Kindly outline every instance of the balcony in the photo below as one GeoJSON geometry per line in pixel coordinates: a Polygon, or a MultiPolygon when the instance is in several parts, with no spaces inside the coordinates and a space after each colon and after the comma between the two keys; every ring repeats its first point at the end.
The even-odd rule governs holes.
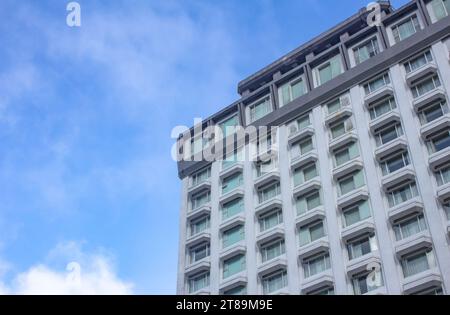
{"type": "Polygon", "coordinates": [[[273,209],[277,208],[281,209],[282,207],[282,201],[280,197],[278,196],[279,197],[272,198],[258,205],[255,209],[255,215],[259,216],[260,215],[264,214],[264,213],[273,209]]]}
{"type": "Polygon", "coordinates": [[[441,203],[445,203],[450,197],[450,183],[447,183],[443,185],[438,187],[437,190],[437,196],[439,200],[441,203]]]}
{"type": "Polygon", "coordinates": [[[437,119],[430,122],[424,125],[420,128],[420,132],[423,139],[427,140],[429,136],[439,131],[440,130],[445,129],[450,127],[450,114],[445,114],[437,119]]]}
{"type": "Polygon", "coordinates": [[[403,150],[403,151],[407,150],[408,145],[405,137],[401,136],[387,143],[382,145],[375,149],[375,157],[376,157],[378,161],[380,161],[385,157],[397,151],[403,150]]]}
{"type": "Polygon", "coordinates": [[[388,124],[395,122],[400,122],[400,114],[395,110],[393,110],[380,116],[369,122],[369,128],[372,133],[375,134],[377,130],[388,124]]]}
{"type": "Polygon", "coordinates": [[[244,213],[241,212],[241,213],[235,215],[223,221],[219,226],[219,231],[223,231],[225,229],[231,228],[236,226],[239,225],[244,225],[245,223],[245,217],[244,213]]]}
{"type": "Polygon", "coordinates": [[[423,205],[422,201],[420,197],[415,197],[394,207],[389,209],[388,212],[389,219],[392,223],[396,221],[397,220],[409,215],[414,214],[421,213],[423,210],[423,205]]]}
{"type": "Polygon", "coordinates": [[[226,260],[230,258],[239,254],[245,254],[246,252],[246,250],[245,241],[241,241],[221,250],[220,254],[219,255],[221,261],[226,260]]]}
{"type": "Polygon", "coordinates": [[[305,165],[311,162],[316,162],[318,159],[318,155],[316,150],[314,150],[302,155],[298,156],[291,159],[291,169],[293,170],[297,168],[305,165]]]}
{"type": "Polygon", "coordinates": [[[287,261],[286,254],[281,255],[275,258],[260,264],[257,268],[257,271],[259,276],[263,276],[271,273],[278,270],[283,269],[287,269],[287,261]]]}
{"type": "Polygon", "coordinates": [[[210,262],[210,257],[207,257],[203,259],[194,263],[190,264],[185,267],[185,274],[187,277],[194,274],[199,273],[203,271],[209,271],[211,263],[210,262]]]}
{"type": "Polygon", "coordinates": [[[335,180],[336,180],[355,171],[360,170],[363,168],[363,163],[361,157],[357,157],[357,158],[351,160],[333,169],[332,173],[334,181],[335,180]]]}
{"type": "Polygon", "coordinates": [[[284,239],[285,237],[285,231],[283,227],[279,226],[277,226],[259,233],[256,238],[257,245],[260,245],[271,241],[277,239],[284,239]]]}
{"type": "Polygon", "coordinates": [[[341,108],[337,111],[325,117],[325,123],[329,126],[334,123],[344,118],[349,117],[352,115],[352,111],[350,107],[346,106],[341,108]]]}
{"type": "Polygon", "coordinates": [[[221,179],[229,176],[239,172],[242,172],[243,170],[244,163],[240,161],[239,162],[235,162],[235,163],[220,171],[219,176],[221,179]]]}
{"type": "Polygon", "coordinates": [[[219,202],[222,205],[235,199],[244,197],[244,195],[245,193],[243,188],[241,187],[237,187],[226,193],[221,196],[220,195],[219,202]]]}
{"type": "Polygon", "coordinates": [[[208,203],[200,207],[193,210],[188,211],[186,217],[187,220],[192,220],[204,215],[206,215],[211,213],[211,206],[209,201],[208,203]]]}
{"type": "Polygon", "coordinates": [[[443,88],[439,87],[413,100],[413,107],[415,111],[418,111],[423,107],[429,104],[440,101],[445,101],[446,99],[445,92],[443,88]]]}
{"type": "Polygon", "coordinates": [[[221,281],[219,288],[219,289],[222,295],[223,293],[238,287],[245,286],[247,285],[247,277],[244,272],[241,272],[221,281]]]}
{"type": "Polygon", "coordinates": [[[330,152],[336,151],[335,150],[353,142],[356,142],[358,139],[357,135],[355,131],[351,131],[335,139],[332,139],[329,143],[329,148],[330,152]]]}
{"type": "Polygon", "coordinates": [[[293,188],[293,194],[294,198],[305,194],[312,191],[320,189],[321,185],[320,178],[316,177],[308,181],[293,188]]]}
{"type": "Polygon", "coordinates": [[[205,180],[201,182],[188,188],[188,195],[191,196],[201,191],[206,190],[211,190],[211,181],[209,180],[205,180]]]}
{"type": "Polygon", "coordinates": [[[288,137],[288,145],[291,146],[297,142],[307,137],[314,135],[314,128],[310,126],[308,126],[296,132],[288,137]]]}
{"type": "Polygon", "coordinates": [[[426,77],[431,76],[437,73],[437,67],[435,63],[431,62],[407,74],[406,75],[406,81],[409,87],[412,87],[414,83],[421,79],[422,78],[426,77]]]}
{"type": "Polygon", "coordinates": [[[407,166],[402,168],[394,172],[384,176],[383,177],[381,181],[383,187],[385,191],[389,191],[391,187],[392,188],[395,187],[400,183],[408,180],[412,182],[415,178],[415,173],[413,167],[410,165],[407,166]]]}
{"type": "Polygon", "coordinates": [[[298,257],[300,261],[302,261],[307,258],[313,256],[317,254],[322,253],[329,251],[329,242],[327,236],[322,238],[308,244],[301,246],[298,250],[298,257]]]}
{"type": "Polygon", "coordinates": [[[362,235],[369,234],[373,234],[375,231],[375,226],[371,218],[356,223],[344,228],[341,233],[341,236],[344,243],[345,243],[349,240],[362,235]]]}
{"type": "Polygon", "coordinates": [[[371,104],[372,104],[388,96],[392,96],[394,95],[394,91],[392,87],[389,85],[387,85],[369,94],[364,97],[364,104],[369,108],[371,104]]]}
{"type": "Polygon", "coordinates": [[[318,274],[305,279],[304,280],[301,287],[301,290],[303,294],[308,294],[309,292],[313,292],[319,289],[327,287],[334,287],[334,279],[331,270],[327,270],[318,274]]]}
{"type": "Polygon", "coordinates": [[[254,184],[256,189],[263,186],[268,183],[274,181],[280,181],[280,172],[277,170],[272,170],[262,175],[255,179],[254,184]]]}
{"type": "Polygon", "coordinates": [[[298,216],[295,221],[297,227],[300,227],[319,220],[323,220],[326,216],[325,211],[322,207],[317,207],[315,208],[310,210],[298,216]]]}
{"type": "Polygon", "coordinates": [[[347,265],[347,273],[350,278],[355,275],[368,270],[368,265],[379,264],[381,267],[381,260],[379,256],[379,252],[377,251],[373,251],[370,253],[365,255],[349,261],[347,265]]]}
{"type": "Polygon", "coordinates": [[[442,285],[442,280],[439,272],[437,268],[433,268],[412,276],[403,279],[403,292],[407,295],[412,294],[428,289],[428,288],[439,287],[442,285]]]}
{"type": "Polygon", "coordinates": [[[339,197],[337,200],[337,204],[339,209],[341,209],[353,204],[358,201],[363,200],[367,200],[369,196],[369,193],[366,187],[364,186],[344,195],[339,197]]]}
{"type": "Polygon", "coordinates": [[[186,246],[191,247],[204,242],[209,242],[211,237],[211,233],[208,231],[204,231],[192,236],[189,236],[186,240],[186,246]]]}
{"type": "Polygon", "coordinates": [[[422,249],[426,248],[427,249],[432,247],[432,241],[428,231],[426,230],[411,236],[402,240],[395,242],[395,248],[396,254],[399,259],[405,255],[416,251],[422,249]]]}
{"type": "Polygon", "coordinates": [[[448,147],[444,149],[434,153],[429,156],[429,160],[428,161],[430,169],[434,172],[443,164],[450,161],[450,147],[448,147]]]}

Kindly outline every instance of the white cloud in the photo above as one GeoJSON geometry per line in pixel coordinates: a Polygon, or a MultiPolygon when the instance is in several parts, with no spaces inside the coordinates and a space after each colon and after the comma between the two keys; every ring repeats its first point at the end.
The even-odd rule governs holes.
{"type": "Polygon", "coordinates": [[[67,266],[66,270],[57,270],[46,264],[37,264],[25,271],[15,275],[9,285],[0,279],[0,294],[33,295],[54,295],[58,294],[67,295],[77,295],[81,294],[90,295],[103,295],[107,294],[118,295],[133,294],[133,284],[122,280],[117,276],[114,269],[110,258],[104,254],[88,254],[81,251],[80,244],[75,242],[59,243],[48,255],[47,260],[61,260],[70,257],[78,259],[74,261],[67,260],[67,266]]]}

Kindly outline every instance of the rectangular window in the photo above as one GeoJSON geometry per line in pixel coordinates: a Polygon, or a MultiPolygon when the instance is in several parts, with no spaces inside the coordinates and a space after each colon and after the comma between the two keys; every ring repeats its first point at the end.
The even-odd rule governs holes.
{"type": "Polygon", "coordinates": [[[371,217],[369,203],[367,200],[363,200],[353,205],[347,207],[342,210],[344,218],[344,226],[347,227],[352,225],[356,223],[371,217]]]}
{"type": "Polygon", "coordinates": [[[352,142],[352,143],[340,150],[335,151],[334,154],[335,166],[337,167],[359,156],[359,152],[357,143],[356,142],[352,142]]]}
{"type": "Polygon", "coordinates": [[[245,255],[241,254],[226,260],[223,263],[223,277],[224,279],[236,274],[246,269],[245,255]]]}
{"type": "Polygon", "coordinates": [[[433,11],[434,17],[435,15],[436,20],[440,20],[445,17],[449,15],[450,11],[450,1],[448,0],[432,0],[431,3],[431,7],[433,11]]]}
{"type": "Polygon", "coordinates": [[[449,220],[450,222],[450,203],[447,203],[443,205],[444,210],[446,214],[447,220],[449,220]]]}
{"type": "Polygon", "coordinates": [[[268,160],[262,161],[258,161],[256,164],[256,172],[257,178],[258,178],[276,170],[278,167],[278,163],[276,158],[274,157],[273,157],[268,160]]]}
{"type": "Polygon", "coordinates": [[[209,216],[206,216],[193,221],[190,224],[190,228],[191,236],[194,236],[206,230],[210,227],[210,220],[209,216]]]}
{"type": "Polygon", "coordinates": [[[395,43],[397,43],[411,36],[417,32],[421,29],[418,18],[415,15],[410,17],[406,20],[400,23],[393,27],[392,28],[393,35],[394,37],[395,43]]]}
{"type": "Polygon", "coordinates": [[[191,198],[191,209],[194,210],[195,210],[207,204],[210,200],[210,193],[209,191],[205,191],[194,195],[191,198]]]}
{"type": "Polygon", "coordinates": [[[243,212],[244,208],[244,200],[241,198],[237,198],[223,205],[222,210],[222,219],[225,220],[234,216],[238,214],[239,213],[243,212]]]}
{"type": "Polygon", "coordinates": [[[265,294],[269,294],[282,289],[283,288],[287,286],[288,282],[287,275],[287,271],[285,270],[280,270],[275,272],[268,275],[265,275],[262,279],[263,293],[265,294]]]}
{"type": "Polygon", "coordinates": [[[261,252],[262,262],[265,262],[273,259],[280,256],[285,253],[285,243],[283,239],[266,244],[261,245],[261,252]]]}
{"type": "Polygon", "coordinates": [[[208,168],[202,170],[196,173],[192,176],[191,182],[191,186],[193,187],[209,179],[211,175],[211,168],[208,167],[208,168]]]}
{"type": "Polygon", "coordinates": [[[220,123],[219,122],[219,126],[222,131],[223,137],[225,138],[229,136],[234,134],[236,132],[236,128],[239,124],[239,120],[237,115],[235,115],[231,117],[220,123]]]}
{"type": "Polygon", "coordinates": [[[307,137],[307,138],[303,140],[292,146],[291,151],[291,157],[294,158],[301,156],[306,154],[314,149],[313,144],[312,137],[307,137]]]}
{"type": "Polygon", "coordinates": [[[341,108],[342,107],[340,98],[338,98],[330,102],[326,105],[327,107],[328,114],[330,115],[340,110],[341,108]]]}
{"type": "Polygon", "coordinates": [[[303,262],[303,267],[305,278],[308,278],[315,275],[330,269],[331,268],[330,259],[329,253],[325,253],[320,255],[313,258],[311,258],[303,262]]]}
{"type": "Polygon", "coordinates": [[[321,191],[317,190],[297,198],[296,203],[297,215],[301,215],[307,212],[320,206],[321,202],[320,192],[321,191]]]}
{"type": "Polygon", "coordinates": [[[389,142],[394,140],[403,135],[403,130],[400,123],[396,123],[396,124],[391,125],[377,132],[375,136],[376,136],[376,145],[379,146],[383,145],[389,142]]]}
{"type": "Polygon", "coordinates": [[[417,196],[418,195],[418,191],[415,182],[411,183],[409,183],[398,188],[392,191],[387,193],[388,197],[388,199],[389,207],[393,207],[409,200],[417,196]]]}
{"type": "Polygon", "coordinates": [[[440,151],[450,146],[450,133],[449,135],[450,130],[447,130],[434,135],[427,141],[427,147],[430,154],[432,154],[440,151]]]}
{"type": "Polygon", "coordinates": [[[445,165],[447,166],[441,167],[437,172],[436,170],[435,175],[437,180],[438,186],[441,186],[450,182],[450,165],[445,165]]]}
{"type": "Polygon", "coordinates": [[[259,189],[258,193],[259,203],[262,203],[266,201],[276,197],[277,196],[281,193],[280,188],[280,183],[278,182],[274,182],[259,189]]]}
{"type": "Polygon", "coordinates": [[[298,132],[299,131],[304,129],[310,126],[311,124],[310,117],[309,113],[305,115],[304,115],[299,118],[294,122],[290,124],[289,125],[289,134],[290,136],[298,132]]]}
{"type": "Polygon", "coordinates": [[[396,103],[394,97],[388,97],[377,103],[370,108],[370,114],[371,120],[373,120],[395,109],[396,107],[396,103]]]}
{"type": "Polygon", "coordinates": [[[406,73],[410,73],[416,70],[433,61],[433,58],[430,50],[426,52],[421,54],[405,63],[404,64],[404,68],[405,66],[406,73]]]}
{"type": "Polygon", "coordinates": [[[324,64],[316,68],[316,86],[319,86],[327,82],[341,74],[343,71],[341,63],[341,59],[340,55],[337,55],[324,64]]]}
{"type": "Polygon", "coordinates": [[[424,80],[419,83],[418,83],[411,88],[412,93],[414,98],[417,98],[441,86],[441,83],[439,77],[435,75],[424,80]]]}
{"type": "Polygon", "coordinates": [[[223,292],[223,295],[228,295],[232,296],[237,295],[246,295],[247,293],[246,286],[242,285],[223,292]]]}
{"type": "Polygon", "coordinates": [[[377,249],[376,240],[374,236],[370,236],[368,235],[348,242],[347,247],[349,257],[349,261],[360,257],[370,253],[371,252],[377,249]]]}
{"type": "Polygon", "coordinates": [[[281,107],[287,104],[306,93],[306,85],[304,81],[302,76],[294,79],[283,85],[279,87],[278,92],[280,104],[280,108],[281,107]]]}
{"type": "Polygon", "coordinates": [[[342,120],[330,126],[331,138],[332,140],[337,138],[347,133],[352,130],[353,130],[353,124],[350,118],[349,118],[342,120]]]}
{"type": "Polygon", "coordinates": [[[245,238],[245,230],[243,225],[239,225],[223,232],[222,238],[222,242],[223,248],[226,248],[241,241],[245,238]]]}
{"type": "Polygon", "coordinates": [[[225,194],[235,189],[243,184],[243,177],[242,173],[237,173],[235,174],[230,176],[226,178],[222,181],[222,194],[225,194]]]}
{"type": "Polygon", "coordinates": [[[259,221],[260,225],[260,228],[261,232],[265,231],[274,227],[282,223],[283,221],[282,211],[281,209],[277,209],[277,210],[264,215],[260,217],[259,221]]]}
{"type": "Polygon", "coordinates": [[[207,257],[209,257],[210,253],[210,244],[208,243],[203,243],[201,244],[191,248],[190,251],[190,262],[191,264],[201,260],[207,257]]]}
{"type": "Polygon", "coordinates": [[[318,176],[316,165],[314,162],[296,169],[293,176],[294,178],[294,186],[298,186],[318,176]]]}
{"type": "Polygon", "coordinates": [[[340,179],[338,179],[338,182],[340,190],[340,194],[341,196],[346,194],[356,189],[365,185],[363,170],[359,170],[351,174],[340,179]]]}
{"type": "Polygon", "coordinates": [[[375,272],[375,273],[371,278],[371,274],[366,272],[362,274],[356,275],[352,277],[352,284],[355,296],[356,295],[362,295],[377,289],[379,287],[383,285],[383,280],[381,270],[375,272]]]}
{"type": "Polygon", "coordinates": [[[325,236],[325,231],[323,223],[323,221],[320,221],[304,226],[299,229],[299,232],[300,246],[303,246],[310,243],[315,241],[325,236]]]}
{"type": "Polygon", "coordinates": [[[426,252],[415,253],[402,257],[401,263],[403,271],[404,277],[406,278],[427,270],[430,269],[430,266],[434,266],[434,255],[431,250],[426,252]]]}
{"type": "Polygon", "coordinates": [[[202,152],[203,150],[203,149],[207,148],[209,144],[209,140],[205,137],[198,137],[196,138],[191,140],[191,156],[194,156],[202,152]]]}
{"type": "Polygon", "coordinates": [[[443,102],[439,102],[431,104],[431,105],[421,109],[420,108],[419,117],[422,125],[426,124],[435,120],[443,116],[443,115],[448,113],[448,107],[445,101],[443,102]]]}
{"type": "Polygon", "coordinates": [[[222,168],[223,170],[227,169],[231,167],[237,163],[243,161],[243,154],[241,150],[240,151],[234,152],[231,154],[227,155],[223,161],[222,162],[222,168]]]}
{"type": "Polygon", "coordinates": [[[204,273],[190,277],[188,282],[189,284],[189,293],[193,293],[198,291],[209,286],[210,281],[209,272],[208,273],[204,273]]]}
{"type": "Polygon", "coordinates": [[[383,176],[385,176],[394,172],[410,164],[409,159],[408,153],[406,151],[402,151],[402,152],[397,153],[385,159],[381,162],[381,167],[383,176]]]}
{"type": "Polygon", "coordinates": [[[334,288],[330,287],[323,289],[316,290],[318,291],[308,292],[307,295],[334,295],[334,288]]]}
{"type": "Polygon", "coordinates": [[[396,222],[393,226],[394,231],[397,241],[407,238],[411,236],[419,233],[427,229],[424,216],[423,214],[416,214],[411,217],[406,218],[396,222]]]}
{"type": "Polygon", "coordinates": [[[378,54],[379,52],[379,48],[378,41],[376,37],[375,37],[364,43],[353,49],[355,60],[355,62],[357,65],[365,61],[378,54]]]}
{"type": "Polygon", "coordinates": [[[260,119],[265,116],[271,112],[272,112],[272,106],[270,96],[269,96],[257,101],[249,106],[250,112],[250,121],[253,122],[260,119]]]}
{"type": "Polygon", "coordinates": [[[386,73],[381,76],[369,82],[364,85],[365,94],[367,95],[374,92],[383,87],[391,83],[390,78],[388,73],[386,73]]]}

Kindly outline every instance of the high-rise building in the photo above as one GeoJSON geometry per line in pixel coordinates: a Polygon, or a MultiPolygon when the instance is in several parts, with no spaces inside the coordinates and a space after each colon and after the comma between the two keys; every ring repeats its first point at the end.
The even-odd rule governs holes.
{"type": "MultiPolygon", "coordinates": [[[[182,183],[179,260],[177,293],[185,294],[450,294],[450,116],[448,100],[450,89],[450,0],[414,0],[395,10],[386,2],[380,2],[380,20],[374,18],[366,8],[237,84],[240,99],[200,124],[200,131],[216,125],[226,132],[221,138],[234,140],[224,145],[224,159],[181,160],[177,163],[182,183]],[[255,159],[242,158],[246,146],[240,146],[235,132],[227,132],[237,124],[244,128],[265,126],[278,127],[257,135],[255,159]]],[[[218,134],[196,137],[194,128],[178,139],[180,156],[194,156],[217,145],[218,134]]],[[[247,136],[242,143],[253,144],[254,138],[247,136]]]]}

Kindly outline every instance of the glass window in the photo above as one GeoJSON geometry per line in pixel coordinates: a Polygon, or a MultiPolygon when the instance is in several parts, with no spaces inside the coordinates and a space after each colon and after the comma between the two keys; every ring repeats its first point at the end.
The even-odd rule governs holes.
{"type": "Polygon", "coordinates": [[[300,247],[315,241],[325,236],[325,231],[323,223],[323,221],[319,221],[302,227],[299,230],[300,247]]]}
{"type": "Polygon", "coordinates": [[[229,290],[223,292],[224,295],[246,295],[247,293],[246,286],[242,285],[243,286],[238,286],[229,290]]]}
{"type": "Polygon", "coordinates": [[[266,201],[276,197],[277,196],[281,193],[280,189],[280,185],[279,182],[275,182],[267,185],[259,189],[258,194],[259,199],[259,203],[262,203],[266,201]]]}
{"type": "Polygon", "coordinates": [[[274,157],[271,158],[263,161],[258,161],[256,164],[256,168],[257,178],[258,178],[276,170],[278,167],[278,163],[276,158],[274,157]]]}
{"type": "Polygon", "coordinates": [[[415,215],[399,221],[394,224],[393,227],[397,242],[404,239],[421,232],[427,229],[424,216],[423,214],[415,214],[415,215]]]}
{"type": "Polygon", "coordinates": [[[226,156],[224,160],[222,162],[222,168],[223,170],[231,167],[237,163],[243,161],[243,154],[241,150],[238,151],[233,153],[226,156]]]}
{"type": "Polygon", "coordinates": [[[239,124],[238,116],[236,115],[233,116],[220,123],[219,122],[219,126],[222,131],[223,137],[225,138],[235,133],[236,132],[236,128],[239,124]]]}
{"type": "Polygon", "coordinates": [[[329,288],[322,289],[316,290],[318,291],[308,292],[307,295],[334,295],[334,288],[332,287],[327,287],[329,288]]]}
{"type": "Polygon", "coordinates": [[[394,172],[410,164],[408,154],[406,151],[402,151],[402,152],[394,154],[394,155],[389,157],[385,159],[381,162],[381,167],[383,176],[385,176],[394,172]]]}
{"type": "Polygon", "coordinates": [[[282,223],[283,221],[282,211],[281,209],[277,209],[277,210],[261,216],[259,221],[260,223],[260,228],[261,232],[265,231],[274,227],[282,223]]]}
{"type": "Polygon", "coordinates": [[[414,98],[417,98],[441,86],[440,78],[436,75],[435,75],[415,85],[411,88],[412,92],[414,98]]]}
{"type": "Polygon", "coordinates": [[[412,72],[433,61],[433,59],[432,55],[430,51],[426,51],[428,52],[423,53],[416,57],[410,60],[404,64],[406,72],[408,73],[412,72]]]}
{"type": "Polygon", "coordinates": [[[315,163],[312,163],[296,169],[293,176],[294,178],[294,186],[297,186],[302,184],[318,176],[316,165],[315,163]]]}
{"type": "Polygon", "coordinates": [[[224,279],[236,274],[246,269],[245,255],[241,254],[233,257],[224,261],[223,264],[223,277],[224,279]]]}
{"type": "Polygon", "coordinates": [[[278,240],[274,242],[271,242],[267,244],[262,244],[261,249],[262,262],[265,262],[273,259],[280,256],[285,253],[285,243],[283,239],[282,240],[278,240]]]}
{"type": "Polygon", "coordinates": [[[394,37],[395,43],[397,43],[411,36],[421,29],[417,16],[416,17],[415,15],[410,17],[406,20],[400,23],[393,27],[392,28],[393,35],[394,37]]]}
{"type": "Polygon", "coordinates": [[[198,172],[193,175],[191,181],[191,185],[192,187],[197,185],[209,179],[211,175],[211,168],[208,167],[208,168],[202,170],[198,172]]]}
{"type": "Polygon", "coordinates": [[[368,236],[368,235],[361,238],[356,239],[348,242],[347,247],[349,258],[349,260],[352,260],[370,253],[371,252],[377,249],[376,240],[374,236],[368,236]]]}
{"type": "Polygon", "coordinates": [[[435,120],[443,116],[443,115],[448,113],[448,107],[445,101],[443,102],[439,102],[432,104],[431,105],[421,109],[419,113],[419,117],[422,124],[426,124],[435,120]]]}
{"type": "Polygon", "coordinates": [[[254,103],[249,106],[250,112],[250,121],[253,122],[260,119],[265,116],[271,112],[272,112],[272,107],[271,100],[269,96],[266,97],[254,103]]]}
{"type": "Polygon", "coordinates": [[[289,125],[289,134],[290,136],[307,127],[311,125],[310,117],[309,113],[305,115],[304,115],[299,118],[294,122],[290,124],[289,125]]]}
{"type": "Polygon", "coordinates": [[[359,170],[347,176],[338,180],[338,182],[340,190],[340,194],[341,196],[346,194],[356,189],[365,185],[364,178],[364,176],[362,170],[359,170]]]}
{"type": "Polygon", "coordinates": [[[430,265],[434,265],[434,256],[432,250],[425,252],[416,253],[403,257],[401,261],[403,272],[405,278],[419,273],[430,269],[430,265]]]}
{"type": "Polygon", "coordinates": [[[197,235],[198,234],[206,230],[210,227],[210,220],[209,216],[206,216],[193,221],[190,224],[190,228],[191,236],[197,235]]]}
{"type": "Polygon", "coordinates": [[[209,191],[205,191],[194,195],[191,197],[191,206],[192,210],[195,210],[203,206],[209,202],[210,200],[210,193],[209,191]]]}
{"type": "Polygon", "coordinates": [[[327,108],[328,114],[332,114],[336,112],[341,109],[341,102],[340,98],[338,98],[334,100],[327,104],[327,108]]]}
{"type": "Polygon", "coordinates": [[[321,205],[321,202],[320,191],[316,190],[308,194],[298,197],[296,201],[297,214],[300,215],[306,213],[306,212],[316,208],[321,205]]]}
{"type": "Polygon", "coordinates": [[[445,131],[432,136],[427,142],[427,145],[429,153],[432,154],[436,152],[440,151],[450,146],[450,137],[449,130],[445,131]]]}
{"type": "Polygon", "coordinates": [[[441,186],[450,182],[450,165],[446,165],[435,172],[435,175],[437,180],[438,186],[441,186]]]}
{"type": "Polygon", "coordinates": [[[431,7],[435,16],[436,20],[440,20],[445,17],[449,15],[450,9],[450,1],[448,0],[432,0],[431,3],[431,7]]]}
{"type": "Polygon", "coordinates": [[[204,288],[209,286],[210,279],[209,275],[209,271],[208,273],[204,273],[190,277],[188,282],[189,284],[189,293],[193,293],[198,291],[204,288]]]}
{"type": "Polygon", "coordinates": [[[222,219],[224,220],[232,217],[238,214],[239,213],[243,212],[244,208],[244,202],[242,198],[237,198],[223,205],[222,210],[222,219]]]}
{"type": "Polygon", "coordinates": [[[376,145],[379,146],[383,145],[389,142],[394,140],[403,135],[403,131],[400,123],[395,123],[397,124],[391,125],[381,130],[376,133],[376,145]]]}
{"type": "Polygon", "coordinates": [[[329,253],[325,253],[320,255],[313,258],[311,258],[303,262],[303,267],[305,278],[308,278],[315,275],[330,269],[331,268],[330,259],[329,253]]]}
{"type": "Polygon", "coordinates": [[[392,97],[388,97],[377,103],[370,108],[370,116],[372,120],[381,116],[395,109],[396,107],[396,103],[394,98],[392,97]]]}
{"type": "Polygon", "coordinates": [[[191,264],[201,260],[209,256],[210,254],[210,247],[209,243],[203,243],[201,244],[196,246],[190,249],[190,262],[191,264]]]}
{"type": "Polygon", "coordinates": [[[411,183],[409,183],[393,190],[393,191],[387,193],[388,197],[388,202],[390,207],[393,207],[413,198],[417,196],[418,195],[418,191],[415,182],[411,183]]]}
{"type": "Polygon", "coordinates": [[[223,248],[226,248],[241,241],[245,238],[245,230],[243,225],[239,225],[223,232],[222,239],[223,244],[223,248]]]}
{"type": "Polygon", "coordinates": [[[191,139],[191,156],[194,156],[202,152],[204,148],[207,148],[209,144],[209,142],[207,138],[202,136],[203,137],[198,137],[194,139],[191,139]]]}
{"type": "Polygon", "coordinates": [[[371,81],[364,85],[364,87],[366,95],[367,95],[374,92],[379,89],[389,84],[390,84],[390,79],[389,74],[386,73],[379,77],[371,81]]]}
{"type": "Polygon", "coordinates": [[[222,194],[225,194],[235,189],[243,184],[243,177],[242,173],[237,173],[235,174],[230,176],[226,178],[222,181],[222,194]]]}
{"type": "Polygon", "coordinates": [[[371,217],[369,202],[366,200],[362,200],[355,204],[350,206],[343,209],[344,222],[344,226],[350,226],[354,224],[370,217],[371,217]]]}
{"type": "Polygon", "coordinates": [[[343,135],[352,130],[353,130],[353,124],[350,118],[349,118],[342,120],[330,126],[331,136],[332,139],[335,139],[343,135]]]}
{"type": "Polygon", "coordinates": [[[306,86],[303,77],[298,77],[281,86],[278,90],[280,103],[280,107],[281,107],[289,103],[295,99],[305,94],[306,92],[306,86]]]}
{"type": "Polygon", "coordinates": [[[335,163],[336,167],[341,165],[359,156],[359,152],[357,143],[356,142],[352,142],[352,143],[340,150],[335,151],[334,154],[335,163]]]}
{"type": "Polygon", "coordinates": [[[380,270],[373,273],[365,273],[353,276],[352,280],[352,284],[355,296],[356,295],[360,295],[365,294],[374,290],[378,288],[383,285],[383,280],[381,270],[380,270]]]}
{"type": "Polygon", "coordinates": [[[365,61],[378,54],[379,52],[379,47],[378,42],[376,36],[368,41],[353,49],[356,64],[359,64],[365,61]]]}
{"type": "Polygon", "coordinates": [[[317,75],[317,82],[316,86],[319,86],[329,81],[342,73],[342,68],[340,56],[339,54],[331,59],[326,63],[318,67],[316,71],[317,75]]]}
{"type": "Polygon", "coordinates": [[[287,275],[287,271],[285,270],[280,270],[275,272],[268,275],[265,275],[262,279],[263,293],[265,294],[269,294],[279,290],[287,286],[288,282],[287,275]]]}
{"type": "Polygon", "coordinates": [[[307,138],[294,145],[291,149],[291,157],[294,158],[306,154],[314,149],[313,144],[312,137],[307,137],[307,138]]]}

